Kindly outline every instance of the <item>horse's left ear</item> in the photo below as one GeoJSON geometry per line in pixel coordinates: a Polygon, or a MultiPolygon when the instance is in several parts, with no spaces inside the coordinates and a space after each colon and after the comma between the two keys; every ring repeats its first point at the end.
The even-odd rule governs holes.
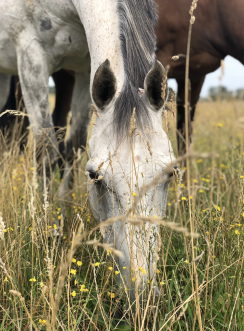
{"type": "Polygon", "coordinates": [[[109,60],[106,60],[105,62],[100,65],[95,74],[92,89],[92,96],[95,103],[97,107],[101,110],[103,110],[110,103],[114,96],[116,92],[117,88],[117,83],[116,78],[111,68],[109,60]]]}
{"type": "Polygon", "coordinates": [[[163,100],[162,86],[163,80],[165,76],[165,70],[163,66],[159,61],[155,61],[155,62],[152,68],[148,73],[145,79],[144,84],[144,88],[149,101],[152,106],[157,110],[161,109],[167,99],[168,90],[167,81],[166,82],[166,86],[164,87],[165,91],[164,95],[165,95],[164,99],[163,100]]]}

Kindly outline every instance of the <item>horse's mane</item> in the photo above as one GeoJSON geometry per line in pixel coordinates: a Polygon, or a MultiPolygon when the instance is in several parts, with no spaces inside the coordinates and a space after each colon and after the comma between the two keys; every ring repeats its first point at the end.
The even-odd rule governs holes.
{"type": "Polygon", "coordinates": [[[118,0],[118,11],[120,22],[120,33],[121,49],[123,58],[125,74],[125,82],[122,90],[116,102],[114,116],[114,124],[119,137],[121,138],[124,133],[128,132],[130,121],[134,108],[136,108],[136,121],[137,127],[141,127],[144,125],[150,126],[150,120],[146,107],[139,96],[138,91],[139,88],[144,88],[143,84],[146,75],[151,68],[155,59],[156,43],[156,38],[154,30],[157,19],[155,5],[153,0],[118,0]]]}

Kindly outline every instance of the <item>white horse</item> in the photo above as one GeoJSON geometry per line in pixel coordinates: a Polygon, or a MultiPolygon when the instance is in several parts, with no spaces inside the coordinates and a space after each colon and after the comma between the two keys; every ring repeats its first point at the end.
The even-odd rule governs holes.
{"type": "MultiPolygon", "coordinates": [[[[72,177],[70,169],[77,149],[86,144],[88,126],[90,119],[90,105],[92,101],[97,110],[96,125],[93,129],[90,144],[90,158],[87,164],[89,198],[95,218],[101,222],[112,217],[118,218],[114,225],[107,227],[105,231],[105,241],[110,243],[123,254],[116,260],[120,272],[119,283],[134,289],[131,270],[140,274],[134,282],[143,289],[149,281],[155,280],[158,226],[146,223],[142,231],[137,226],[130,232],[131,224],[127,220],[124,224],[117,216],[125,215],[143,188],[160,175],[168,164],[175,160],[171,145],[162,127],[162,114],[164,102],[161,84],[164,78],[165,72],[161,64],[155,61],[155,51],[156,43],[154,31],[156,16],[153,0],[0,0],[0,71],[5,84],[0,88],[6,90],[11,74],[19,74],[25,104],[36,140],[42,141],[49,153],[44,155],[47,164],[55,165],[58,151],[48,100],[48,76],[61,68],[76,71],[76,81],[72,104],[72,124],[66,150],[65,180],[60,191],[62,196],[68,190],[72,177]],[[144,93],[139,93],[139,89],[144,89],[144,93]]],[[[152,216],[163,216],[166,208],[168,185],[168,175],[164,175],[165,181],[154,182],[153,186],[139,199],[134,215],[152,216]]],[[[0,100],[0,109],[7,100],[0,100]]],[[[5,90],[1,95],[7,95],[5,90]]]]}

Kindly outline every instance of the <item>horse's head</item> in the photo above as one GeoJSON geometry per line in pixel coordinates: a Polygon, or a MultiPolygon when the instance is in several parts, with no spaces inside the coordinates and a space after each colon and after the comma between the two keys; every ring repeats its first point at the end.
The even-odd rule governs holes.
{"type": "Polygon", "coordinates": [[[122,109],[123,113],[130,112],[130,119],[126,134],[118,136],[118,125],[124,126],[122,117],[121,123],[117,123],[114,115],[119,102],[123,102],[125,108],[128,102],[119,99],[116,88],[116,79],[108,61],[105,61],[98,69],[95,75],[92,88],[92,95],[96,108],[96,119],[89,144],[90,150],[90,158],[87,164],[88,190],[90,204],[96,219],[101,222],[113,218],[109,226],[105,227],[104,232],[105,241],[111,243],[116,249],[121,251],[123,255],[116,260],[117,266],[120,272],[120,279],[119,283],[132,288],[137,284],[141,287],[154,279],[156,270],[156,257],[159,247],[157,243],[158,231],[158,219],[164,215],[166,209],[169,177],[173,170],[165,172],[165,168],[175,160],[170,142],[162,127],[162,113],[165,100],[164,94],[167,94],[167,88],[162,88],[162,83],[165,79],[165,70],[160,63],[156,62],[145,78],[144,91],[136,91],[137,95],[135,109],[122,109]],[[142,107],[148,118],[148,126],[139,128],[136,114],[142,107]],[[128,285],[131,281],[132,285],[128,285]]]}

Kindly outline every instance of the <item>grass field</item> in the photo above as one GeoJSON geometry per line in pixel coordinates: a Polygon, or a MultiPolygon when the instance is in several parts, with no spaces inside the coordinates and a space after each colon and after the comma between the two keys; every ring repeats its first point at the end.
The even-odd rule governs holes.
{"type": "MultiPolygon", "coordinates": [[[[243,272],[244,252],[243,248],[244,234],[244,121],[244,103],[236,101],[231,102],[199,103],[194,126],[193,144],[190,151],[200,155],[190,160],[190,185],[173,181],[170,185],[167,210],[165,220],[175,222],[200,236],[195,238],[167,227],[161,227],[161,241],[157,271],[157,278],[161,295],[159,304],[155,309],[150,305],[138,315],[136,320],[131,320],[120,330],[175,330],[184,331],[203,330],[244,331],[244,287],[243,272]]],[[[88,330],[115,330],[116,321],[113,317],[122,295],[115,287],[116,275],[108,252],[96,245],[88,245],[85,240],[95,240],[102,242],[101,230],[94,230],[96,223],[91,214],[87,200],[84,172],[86,156],[79,167],[75,186],[72,192],[68,218],[64,224],[62,241],[52,238],[52,219],[57,218],[62,222],[60,202],[57,198],[57,190],[60,184],[59,172],[56,172],[52,190],[53,200],[52,204],[45,203],[46,198],[37,186],[33,156],[33,147],[30,139],[28,151],[19,156],[18,147],[14,147],[12,153],[3,153],[0,162],[0,234],[3,222],[5,226],[3,237],[0,241],[0,330],[88,330]],[[75,245],[80,239],[76,234],[79,227],[79,232],[89,232],[80,245],[75,245]]],[[[175,125],[175,118],[171,112],[162,120],[176,152],[175,125]]]]}

